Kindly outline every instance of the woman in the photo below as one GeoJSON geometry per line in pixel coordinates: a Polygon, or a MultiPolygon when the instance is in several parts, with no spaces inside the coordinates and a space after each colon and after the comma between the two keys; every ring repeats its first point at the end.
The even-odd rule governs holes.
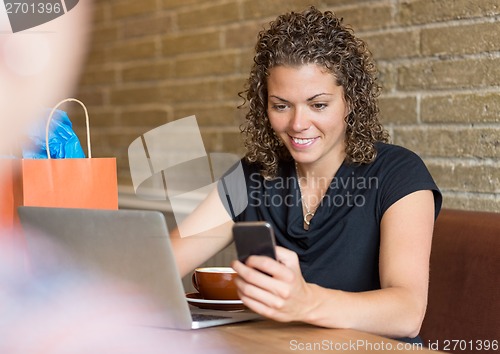
{"type": "Polygon", "coordinates": [[[250,107],[244,131],[247,153],[242,163],[247,188],[248,206],[238,215],[229,218],[216,191],[183,223],[185,232],[200,237],[181,237],[177,234],[172,239],[183,275],[231,242],[232,223],[239,221],[265,220],[272,224],[276,233],[278,261],[263,256],[251,256],[244,264],[235,260],[232,265],[239,275],[237,283],[241,299],[251,310],[277,321],[301,321],[324,327],[352,328],[397,338],[417,336],[426,310],[430,247],[434,222],[441,205],[441,195],[421,159],[410,151],[387,143],[388,137],[378,120],[376,69],[367,47],[332,13],[311,8],[302,13],[290,13],[279,16],[259,37],[246,95],[250,107]],[[208,220],[220,225],[209,231],[199,231],[208,220]]]}

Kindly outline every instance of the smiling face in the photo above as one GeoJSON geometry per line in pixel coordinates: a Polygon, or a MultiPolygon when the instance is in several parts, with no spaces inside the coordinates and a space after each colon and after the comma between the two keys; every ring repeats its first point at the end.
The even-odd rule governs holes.
{"type": "Polygon", "coordinates": [[[268,95],[267,113],[272,127],[277,135],[283,142],[296,162],[302,165],[317,166],[339,165],[345,159],[345,141],[346,127],[345,118],[349,112],[348,106],[345,100],[343,87],[337,85],[334,75],[314,63],[298,67],[292,66],[277,66],[270,69],[267,81],[268,95]]]}

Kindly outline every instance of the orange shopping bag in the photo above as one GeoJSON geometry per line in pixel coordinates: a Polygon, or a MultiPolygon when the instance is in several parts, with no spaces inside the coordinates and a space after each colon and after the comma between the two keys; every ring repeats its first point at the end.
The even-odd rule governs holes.
{"type": "Polygon", "coordinates": [[[11,217],[15,225],[17,218],[17,207],[21,205],[28,206],[38,206],[72,208],[107,209],[118,209],[118,186],[116,170],[116,158],[93,158],[91,150],[89,120],[87,109],[81,101],[73,98],[69,98],[60,102],[53,108],[47,121],[45,141],[48,159],[38,159],[6,160],[2,163],[11,168],[5,172],[3,187],[4,191],[2,199],[4,212],[3,224],[8,226],[11,217]],[[49,125],[53,115],[58,106],[67,101],[72,101],[81,104],[85,112],[87,131],[88,158],[50,159],[49,140],[49,125]],[[14,210],[12,218],[10,210],[14,210]]]}
{"type": "Polygon", "coordinates": [[[25,159],[21,160],[22,200],[22,205],[33,206],[103,209],[118,209],[118,199],[117,176],[116,158],[92,158],[91,152],[89,118],[87,109],[80,100],[69,98],[58,103],[51,111],[46,127],[46,146],[48,159],[25,159]],[[86,119],[88,158],[51,159],[49,147],[49,125],[53,115],[58,106],[67,101],[77,102],[83,107],[86,119]]]}
{"type": "Polygon", "coordinates": [[[22,185],[19,177],[20,165],[20,160],[13,158],[0,158],[0,241],[3,236],[10,234],[17,224],[18,224],[16,208],[21,204],[22,196],[22,185]]]}

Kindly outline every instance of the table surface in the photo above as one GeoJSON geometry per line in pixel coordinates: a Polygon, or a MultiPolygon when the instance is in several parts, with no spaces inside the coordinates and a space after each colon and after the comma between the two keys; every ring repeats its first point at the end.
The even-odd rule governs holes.
{"type": "Polygon", "coordinates": [[[234,354],[245,353],[291,353],[298,352],[317,353],[340,352],[365,353],[402,352],[412,352],[426,353],[435,352],[428,349],[363,332],[345,329],[327,329],[300,323],[281,323],[268,320],[258,320],[254,321],[188,331],[183,331],[163,329],[153,329],[154,336],[163,338],[165,342],[164,350],[169,350],[169,353],[216,353],[221,354],[230,353],[234,354]]]}

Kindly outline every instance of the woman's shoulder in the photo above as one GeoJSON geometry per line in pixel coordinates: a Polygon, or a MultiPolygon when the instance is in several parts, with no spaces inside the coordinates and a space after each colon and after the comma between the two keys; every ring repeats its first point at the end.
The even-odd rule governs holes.
{"type": "Polygon", "coordinates": [[[409,167],[419,169],[426,168],[425,164],[421,157],[417,153],[402,146],[391,144],[378,142],[375,145],[377,153],[376,157],[370,165],[376,169],[381,169],[381,172],[387,172],[393,169],[403,169],[403,171],[409,167]]]}
{"type": "Polygon", "coordinates": [[[377,153],[376,159],[383,159],[390,160],[395,159],[399,160],[404,159],[416,159],[421,160],[421,158],[414,152],[405,147],[389,143],[377,142],[375,146],[377,153]]]}
{"type": "Polygon", "coordinates": [[[435,198],[435,204],[436,216],[440,209],[442,197],[440,192],[429,171],[426,165],[420,156],[414,152],[404,147],[396,145],[383,143],[376,143],[377,156],[373,164],[373,172],[377,177],[380,184],[380,188],[384,197],[382,201],[382,213],[393,203],[400,198],[406,195],[419,190],[429,190],[433,191],[435,198]]]}
{"type": "Polygon", "coordinates": [[[408,184],[423,179],[427,180],[430,176],[427,166],[420,156],[414,152],[404,147],[392,144],[378,142],[375,146],[377,151],[376,157],[371,163],[352,167],[361,175],[373,177],[374,176],[383,184],[387,183],[392,185],[397,181],[405,180],[408,184]]]}

